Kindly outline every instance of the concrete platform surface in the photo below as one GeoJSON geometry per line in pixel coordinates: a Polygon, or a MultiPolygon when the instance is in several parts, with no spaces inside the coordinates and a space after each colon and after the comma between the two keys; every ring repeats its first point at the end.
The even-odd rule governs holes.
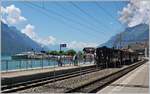
{"type": "Polygon", "coordinates": [[[134,70],[130,72],[124,76],[120,78],[111,84],[107,86],[101,90],[96,93],[99,94],[149,94],[149,64],[148,62],[144,64],[134,70]]]}

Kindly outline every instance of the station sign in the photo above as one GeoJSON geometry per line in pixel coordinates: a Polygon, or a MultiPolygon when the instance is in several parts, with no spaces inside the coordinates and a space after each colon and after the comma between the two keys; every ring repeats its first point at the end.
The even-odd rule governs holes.
{"type": "Polygon", "coordinates": [[[66,44],[60,44],[60,47],[66,47],[68,45],[66,44]]]}

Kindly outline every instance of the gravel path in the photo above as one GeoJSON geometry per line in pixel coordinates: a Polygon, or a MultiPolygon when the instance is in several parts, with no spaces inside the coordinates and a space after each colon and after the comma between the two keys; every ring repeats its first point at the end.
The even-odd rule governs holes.
{"type": "Polygon", "coordinates": [[[98,79],[105,76],[106,75],[110,74],[119,70],[123,68],[109,68],[111,69],[106,69],[90,73],[79,76],[73,77],[68,79],[57,81],[53,83],[45,84],[45,85],[32,88],[20,91],[17,92],[19,93],[61,93],[65,92],[65,91],[75,87],[77,87],[81,85],[96,79],[98,79]]]}

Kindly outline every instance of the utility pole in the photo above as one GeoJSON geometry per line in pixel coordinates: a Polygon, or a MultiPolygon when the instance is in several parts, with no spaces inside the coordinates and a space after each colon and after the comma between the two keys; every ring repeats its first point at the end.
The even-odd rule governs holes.
{"type": "MultiPolygon", "coordinates": [[[[122,49],[122,43],[121,45],[122,41],[122,36],[120,32],[120,40],[119,38],[120,42],[120,50],[122,49]]],[[[121,50],[120,53],[120,65],[118,66],[121,66],[122,62],[122,57],[121,50]]]]}
{"type": "Polygon", "coordinates": [[[122,34],[120,32],[120,40],[119,38],[120,42],[120,50],[122,47],[122,43],[121,45],[122,41],[122,34]]]}
{"type": "Polygon", "coordinates": [[[58,61],[60,61],[57,63],[60,63],[62,67],[61,55],[61,47],[62,47],[60,43],[60,49],[59,53],[60,57],[58,61]]]}
{"type": "Polygon", "coordinates": [[[147,57],[147,48],[145,46],[145,57],[147,57]]]}
{"type": "Polygon", "coordinates": [[[145,57],[148,57],[148,46],[145,40],[145,46],[144,44],[145,52],[145,57]]]}

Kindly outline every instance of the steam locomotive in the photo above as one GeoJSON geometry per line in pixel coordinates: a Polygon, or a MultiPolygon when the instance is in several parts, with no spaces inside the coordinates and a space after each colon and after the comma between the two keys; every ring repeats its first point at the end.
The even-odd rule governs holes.
{"type": "Polygon", "coordinates": [[[108,48],[104,46],[105,47],[102,47],[96,48],[96,57],[95,55],[96,62],[98,66],[103,68],[114,67],[121,67],[122,65],[126,65],[131,64],[137,61],[138,61],[138,56],[137,52],[132,51],[128,50],[123,50],[111,48],[108,48]]]}

